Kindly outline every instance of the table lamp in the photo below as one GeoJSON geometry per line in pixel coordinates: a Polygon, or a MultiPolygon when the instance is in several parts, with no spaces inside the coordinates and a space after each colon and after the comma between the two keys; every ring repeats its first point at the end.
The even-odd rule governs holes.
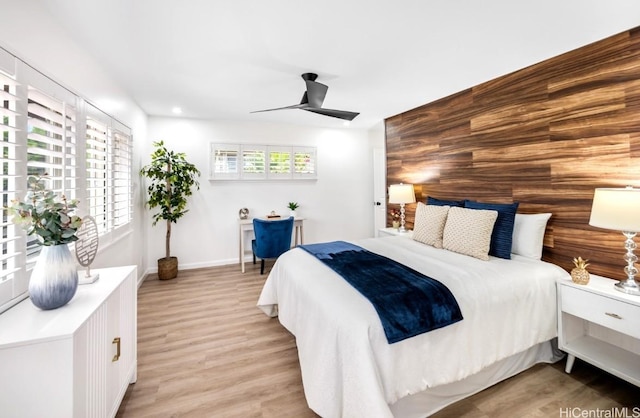
{"type": "Polygon", "coordinates": [[[415,202],[415,195],[413,185],[400,183],[401,184],[391,185],[389,187],[389,203],[394,204],[400,204],[401,220],[401,224],[398,232],[406,232],[405,225],[405,204],[415,202]]]}
{"type": "Polygon", "coordinates": [[[634,252],[636,246],[634,239],[636,233],[640,231],[640,189],[635,189],[631,187],[625,188],[599,188],[595,190],[589,224],[596,227],[621,231],[626,238],[625,244],[626,254],[624,258],[627,264],[624,270],[627,276],[626,280],[621,281],[615,285],[615,289],[627,294],[640,295],[640,288],[634,278],[638,271],[634,264],[638,259],[634,252]]]}

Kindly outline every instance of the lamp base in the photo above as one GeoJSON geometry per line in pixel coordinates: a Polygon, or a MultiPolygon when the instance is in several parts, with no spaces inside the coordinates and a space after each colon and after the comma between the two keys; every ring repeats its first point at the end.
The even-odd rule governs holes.
{"type": "Polygon", "coordinates": [[[632,295],[636,295],[640,296],[640,286],[636,283],[634,279],[629,279],[627,280],[618,282],[614,286],[615,289],[621,292],[632,295]]]}

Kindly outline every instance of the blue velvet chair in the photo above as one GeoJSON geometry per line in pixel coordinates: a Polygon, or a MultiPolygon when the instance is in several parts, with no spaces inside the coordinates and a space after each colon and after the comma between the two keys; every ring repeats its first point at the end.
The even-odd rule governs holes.
{"type": "Polygon", "coordinates": [[[264,274],[264,259],[275,259],[291,248],[291,243],[294,220],[293,216],[287,219],[279,220],[268,220],[253,218],[253,225],[255,237],[252,241],[253,263],[256,264],[256,257],[261,259],[261,267],[260,274],[264,274]]]}

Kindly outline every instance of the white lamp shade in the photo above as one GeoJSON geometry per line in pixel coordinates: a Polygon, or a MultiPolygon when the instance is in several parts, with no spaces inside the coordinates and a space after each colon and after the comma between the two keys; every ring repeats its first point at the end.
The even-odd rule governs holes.
{"type": "Polygon", "coordinates": [[[599,188],[595,190],[589,224],[596,227],[627,232],[640,232],[640,189],[626,188],[599,188]]]}
{"type": "Polygon", "coordinates": [[[409,184],[404,184],[399,184],[389,186],[389,203],[396,204],[400,204],[415,203],[415,195],[413,185],[409,184]]]}

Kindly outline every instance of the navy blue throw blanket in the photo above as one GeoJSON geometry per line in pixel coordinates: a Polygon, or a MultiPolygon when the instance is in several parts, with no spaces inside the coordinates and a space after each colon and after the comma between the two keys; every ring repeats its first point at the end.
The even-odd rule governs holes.
{"type": "Polygon", "coordinates": [[[457,302],[447,287],[441,283],[391,259],[368,251],[358,246],[341,241],[304,245],[299,246],[314,256],[338,273],[373,304],[379,316],[389,343],[393,343],[458,322],[463,318],[457,302]]]}

